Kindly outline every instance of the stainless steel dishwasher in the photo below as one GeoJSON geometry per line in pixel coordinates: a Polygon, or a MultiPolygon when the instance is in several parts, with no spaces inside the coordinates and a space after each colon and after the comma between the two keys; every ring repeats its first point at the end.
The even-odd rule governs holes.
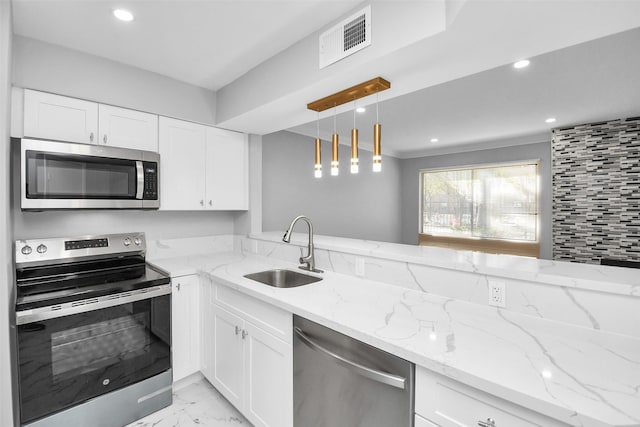
{"type": "Polygon", "coordinates": [[[294,316],[294,427],[413,427],[414,409],[414,364],[347,336],[298,316],[294,316]]]}

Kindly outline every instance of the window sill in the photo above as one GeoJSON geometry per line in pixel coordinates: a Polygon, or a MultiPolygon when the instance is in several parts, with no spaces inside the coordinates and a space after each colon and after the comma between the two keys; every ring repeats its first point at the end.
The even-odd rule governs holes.
{"type": "Polygon", "coordinates": [[[430,246],[460,250],[464,250],[475,251],[493,254],[505,254],[530,257],[539,258],[540,248],[539,242],[520,242],[500,240],[482,239],[449,237],[443,236],[436,236],[424,234],[419,234],[418,245],[425,246],[430,246]]]}

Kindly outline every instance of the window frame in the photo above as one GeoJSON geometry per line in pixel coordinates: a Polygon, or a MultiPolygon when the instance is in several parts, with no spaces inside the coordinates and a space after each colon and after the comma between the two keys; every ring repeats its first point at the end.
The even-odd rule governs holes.
{"type": "Polygon", "coordinates": [[[460,250],[476,251],[493,254],[505,254],[540,258],[540,245],[541,195],[541,180],[540,173],[542,159],[525,159],[523,160],[473,164],[448,167],[426,168],[420,169],[418,174],[419,184],[419,206],[418,229],[418,246],[430,246],[460,250]],[[501,167],[531,165],[536,165],[537,188],[536,241],[526,241],[507,239],[494,239],[478,237],[441,236],[423,233],[423,209],[424,205],[423,196],[424,173],[501,167]]]}

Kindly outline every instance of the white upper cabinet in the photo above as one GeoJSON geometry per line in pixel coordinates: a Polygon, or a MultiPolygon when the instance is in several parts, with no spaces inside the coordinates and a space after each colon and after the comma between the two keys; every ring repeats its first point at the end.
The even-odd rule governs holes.
{"type": "Polygon", "coordinates": [[[158,115],[121,108],[63,96],[25,89],[24,94],[24,136],[72,142],[87,143],[152,151],[158,151],[158,115]]]}
{"type": "Polygon", "coordinates": [[[206,161],[206,194],[207,208],[217,210],[248,210],[248,144],[246,135],[239,133],[216,128],[208,127],[207,132],[206,161]]]}
{"type": "Polygon", "coordinates": [[[161,210],[205,210],[205,159],[206,127],[198,124],[164,117],[160,117],[159,124],[159,150],[161,157],[161,210]]]}
{"type": "Polygon", "coordinates": [[[99,104],[99,138],[98,143],[110,146],[123,147],[158,152],[158,116],[153,114],[146,113],[112,106],[99,104]]]}
{"type": "Polygon", "coordinates": [[[198,124],[164,117],[160,117],[159,126],[159,151],[161,155],[162,182],[161,187],[161,210],[248,210],[248,143],[246,135],[239,133],[198,124]]]}
{"type": "Polygon", "coordinates": [[[24,137],[31,137],[83,143],[95,143],[98,138],[98,104],[78,99],[29,90],[27,89],[24,94],[24,137]]]}

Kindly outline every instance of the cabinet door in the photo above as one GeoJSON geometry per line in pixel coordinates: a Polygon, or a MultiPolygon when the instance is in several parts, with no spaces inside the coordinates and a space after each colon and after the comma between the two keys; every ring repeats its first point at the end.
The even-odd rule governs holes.
{"type": "Polygon", "coordinates": [[[242,319],[215,305],[213,309],[213,354],[211,383],[238,409],[242,410],[244,375],[244,357],[242,332],[245,324],[242,319]]]}
{"type": "Polygon", "coordinates": [[[197,275],[172,278],[172,348],[173,376],[174,382],[199,371],[200,367],[200,330],[199,301],[199,279],[197,275]]]}
{"type": "Polygon", "coordinates": [[[247,135],[240,133],[216,128],[208,127],[207,132],[206,161],[207,166],[206,183],[206,199],[207,209],[220,210],[248,210],[248,148],[247,135]]]}
{"type": "Polygon", "coordinates": [[[160,180],[161,194],[161,210],[204,210],[205,182],[205,155],[206,127],[198,124],[168,118],[160,116],[159,123],[159,146],[161,170],[160,180]]]}
{"type": "Polygon", "coordinates": [[[98,104],[92,102],[30,90],[26,89],[24,93],[24,136],[72,142],[87,143],[95,143],[98,138],[98,104]]]}
{"type": "Polygon", "coordinates": [[[101,104],[99,107],[99,136],[98,143],[105,145],[158,152],[158,116],[152,114],[116,107],[101,104]]]}
{"type": "Polygon", "coordinates": [[[293,427],[293,373],[292,346],[263,331],[249,322],[245,322],[246,335],[245,342],[245,370],[246,380],[245,403],[245,413],[247,417],[255,426],[268,427],[293,427]]]}
{"type": "Polygon", "coordinates": [[[213,372],[212,368],[213,364],[214,319],[213,316],[213,299],[212,295],[213,285],[210,279],[205,278],[201,278],[200,283],[200,327],[200,370],[207,379],[212,382],[213,372]]]}

